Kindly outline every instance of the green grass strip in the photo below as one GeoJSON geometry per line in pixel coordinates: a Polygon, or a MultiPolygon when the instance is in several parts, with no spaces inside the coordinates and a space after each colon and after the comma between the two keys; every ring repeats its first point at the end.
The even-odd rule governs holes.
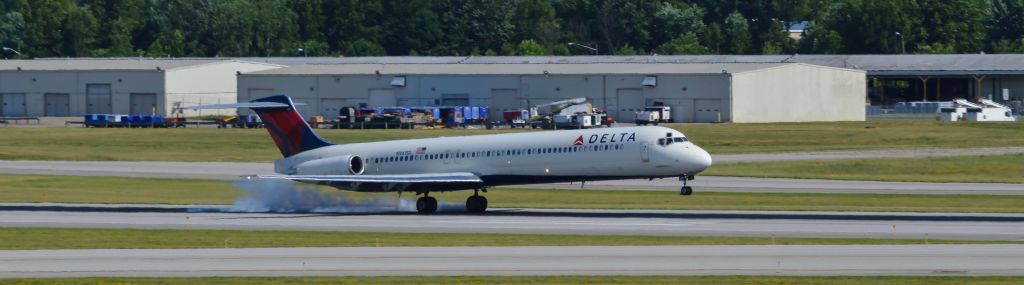
{"type": "Polygon", "coordinates": [[[883,159],[832,160],[822,161],[795,161],[760,163],[717,164],[708,169],[704,174],[720,176],[769,177],[816,179],[863,180],[910,182],[968,182],[991,183],[1024,183],[1024,154],[1012,154],[993,156],[971,156],[883,159]]]}
{"type": "MultiPolygon", "coordinates": [[[[626,209],[711,210],[832,211],[954,212],[977,213],[1024,213],[1024,195],[941,195],[873,194],[795,193],[752,193],[698,192],[691,196],[680,196],[673,192],[659,191],[636,191],[496,188],[486,193],[492,208],[626,209]]],[[[243,192],[232,187],[230,181],[175,179],[93,177],[0,174],[0,202],[127,203],[156,204],[230,204],[243,192]]],[[[327,191],[329,195],[345,196],[351,200],[396,195],[392,193],[373,194],[323,189],[310,191],[327,191]]],[[[472,192],[460,191],[432,194],[440,200],[462,204],[472,192]]]]}
{"type": "Polygon", "coordinates": [[[401,284],[543,284],[663,284],[714,285],[721,284],[760,285],[788,285],[793,284],[816,285],[959,285],[963,284],[986,285],[1024,284],[1024,276],[982,276],[972,277],[948,276],[932,277],[902,276],[412,276],[390,277],[355,277],[217,277],[195,278],[58,278],[36,279],[0,279],[0,284],[189,284],[401,284]]]}
{"type": "Polygon", "coordinates": [[[386,247],[423,246],[431,247],[454,246],[585,246],[690,245],[832,245],[895,244],[999,244],[1023,242],[997,241],[933,240],[915,239],[825,238],[761,237],[721,237],[581,235],[510,234],[357,232],[291,231],[204,230],[57,228],[0,228],[0,250],[52,249],[164,249],[187,248],[263,248],[286,247],[386,247]]]}

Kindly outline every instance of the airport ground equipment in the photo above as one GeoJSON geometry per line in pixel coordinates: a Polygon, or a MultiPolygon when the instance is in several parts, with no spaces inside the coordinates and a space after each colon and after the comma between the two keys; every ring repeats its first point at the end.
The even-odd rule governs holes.
{"type": "Polygon", "coordinates": [[[110,114],[91,114],[84,116],[83,126],[87,127],[108,128],[158,128],[185,127],[186,121],[184,118],[166,118],[161,115],[150,116],[136,115],[110,114]]]}
{"type": "Polygon", "coordinates": [[[231,116],[227,117],[217,120],[218,126],[220,128],[232,127],[235,128],[260,128],[264,127],[262,120],[254,114],[246,114],[248,115],[235,116],[231,116]]]}
{"type": "Polygon", "coordinates": [[[600,127],[605,120],[606,114],[596,112],[591,103],[584,97],[558,101],[545,104],[538,105],[530,109],[531,116],[530,125],[533,127],[539,126],[546,129],[582,129],[600,127]]]}
{"type": "Polygon", "coordinates": [[[392,107],[375,109],[363,107],[345,107],[340,109],[336,120],[333,121],[333,128],[352,129],[374,129],[413,128],[415,124],[403,122],[402,116],[412,111],[405,108],[392,107]]]}
{"type": "Polygon", "coordinates": [[[636,112],[635,123],[638,125],[657,125],[660,123],[672,123],[671,110],[671,106],[666,106],[661,102],[654,102],[654,105],[645,107],[643,111],[636,112]]]}
{"type": "Polygon", "coordinates": [[[978,103],[969,101],[965,99],[954,99],[952,107],[937,108],[937,119],[943,121],[975,121],[979,122],[990,121],[1016,121],[1016,119],[1012,114],[1011,108],[993,101],[985,99],[981,99],[978,103]]]}

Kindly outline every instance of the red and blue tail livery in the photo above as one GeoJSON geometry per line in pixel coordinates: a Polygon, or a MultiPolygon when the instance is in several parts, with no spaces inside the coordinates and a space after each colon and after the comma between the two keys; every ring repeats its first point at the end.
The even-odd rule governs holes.
{"type": "Polygon", "coordinates": [[[250,108],[260,117],[284,157],[289,157],[302,152],[334,144],[317,135],[309,125],[296,110],[292,101],[289,97],[282,95],[268,97],[252,100],[250,108]]]}

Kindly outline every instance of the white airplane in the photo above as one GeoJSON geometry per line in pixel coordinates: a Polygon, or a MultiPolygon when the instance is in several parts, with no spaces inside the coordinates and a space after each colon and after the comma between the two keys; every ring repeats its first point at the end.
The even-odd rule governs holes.
{"type": "Polygon", "coordinates": [[[466,200],[467,212],[480,213],[487,209],[487,199],[478,192],[486,192],[488,187],[506,185],[647,178],[679,177],[683,184],[680,195],[690,195],[693,191],[685,182],[712,165],[712,159],[706,151],[691,142],[678,130],[655,126],[551,131],[403,140],[336,145],[318,136],[297,111],[290,97],[277,95],[245,103],[199,106],[194,109],[235,108],[251,108],[261,118],[284,158],[275,162],[275,171],[281,175],[258,175],[266,179],[286,179],[300,182],[331,186],[339,189],[366,192],[413,192],[422,196],[417,201],[417,212],[426,214],[437,212],[437,200],[428,195],[432,192],[474,190],[474,194],[466,200]]]}

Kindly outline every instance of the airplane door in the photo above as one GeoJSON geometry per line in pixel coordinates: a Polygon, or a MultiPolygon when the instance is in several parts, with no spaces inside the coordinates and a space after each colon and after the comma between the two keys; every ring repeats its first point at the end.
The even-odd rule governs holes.
{"type": "Polygon", "coordinates": [[[649,143],[646,143],[646,142],[641,144],[641,158],[643,162],[649,162],[650,160],[650,152],[649,147],[650,149],[649,143]]]}

